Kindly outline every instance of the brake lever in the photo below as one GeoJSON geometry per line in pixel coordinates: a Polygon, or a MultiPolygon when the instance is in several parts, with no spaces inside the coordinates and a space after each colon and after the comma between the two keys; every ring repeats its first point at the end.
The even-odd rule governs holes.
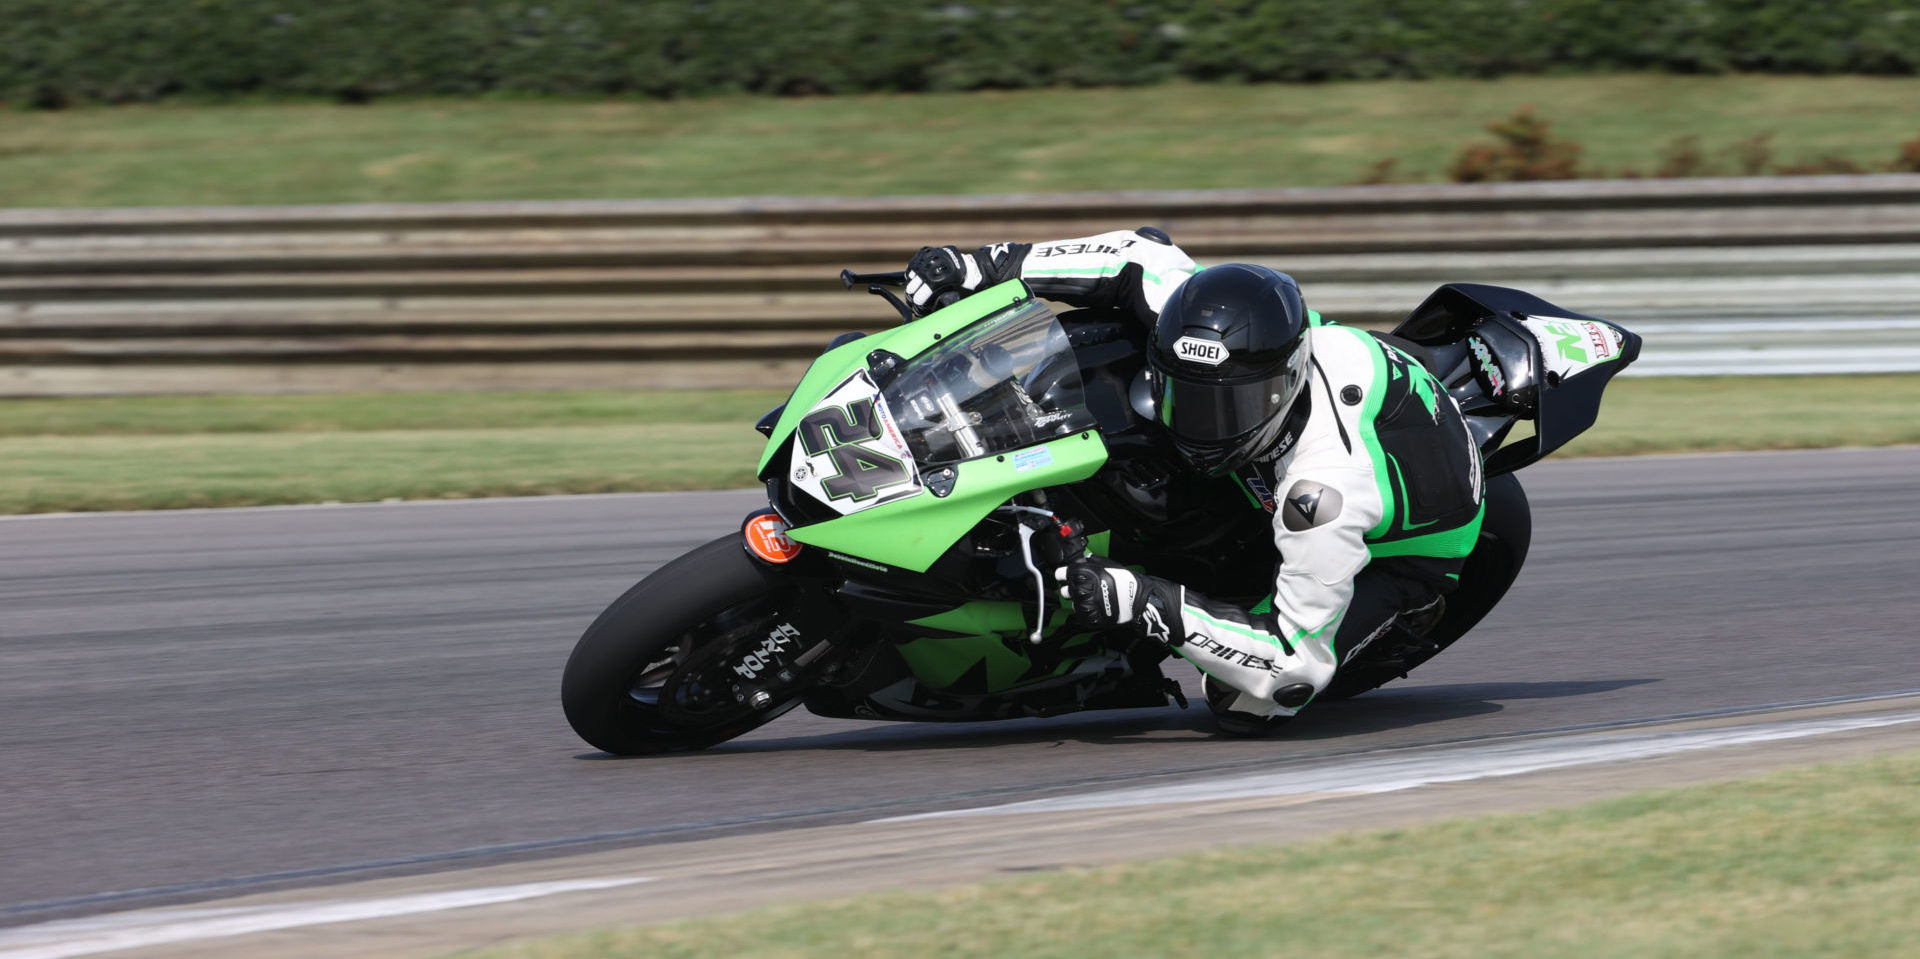
{"type": "Polygon", "coordinates": [[[911,308],[890,290],[878,283],[867,286],[867,292],[883,297],[900,315],[903,321],[911,321],[914,317],[911,308]]]}
{"type": "Polygon", "coordinates": [[[842,269],[840,278],[847,289],[851,289],[857,283],[867,283],[867,293],[883,297],[899,314],[903,321],[911,321],[914,317],[912,309],[890,290],[886,286],[905,286],[905,271],[874,274],[857,274],[848,269],[842,269]]]}

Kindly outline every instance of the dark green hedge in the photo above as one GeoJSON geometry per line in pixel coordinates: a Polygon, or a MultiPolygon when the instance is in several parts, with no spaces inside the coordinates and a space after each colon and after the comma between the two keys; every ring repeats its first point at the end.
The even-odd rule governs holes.
{"type": "Polygon", "coordinates": [[[32,105],[150,100],[173,95],[316,95],[353,100],[395,94],[470,94],[495,91],[553,94],[626,93],[665,97],[728,91],[786,94],[1132,84],[1170,78],[1273,80],[1494,75],[1554,71],[1632,70],[1914,74],[1920,66],[1920,10],[1912,0],[1061,0],[1021,3],[1000,0],[286,0],[0,0],[0,98],[32,105]]]}

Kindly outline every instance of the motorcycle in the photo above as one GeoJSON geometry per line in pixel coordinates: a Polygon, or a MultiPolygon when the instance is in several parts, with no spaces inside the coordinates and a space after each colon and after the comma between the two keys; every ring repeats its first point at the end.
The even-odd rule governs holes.
{"type": "MultiPolygon", "coordinates": [[[[973,294],[918,320],[891,290],[905,274],[841,275],[844,282],[884,297],[906,322],[876,334],[843,333],[811,365],[786,401],[755,426],[768,439],[757,468],[770,503],[733,530],[661,567],[621,595],[583,633],[565,667],[561,699],[571,727],[590,745],[616,755],[700,749],[740,736],[798,706],[828,718],[953,722],[1055,715],[1074,711],[1188,705],[1178,683],[1161,672],[1170,651],[1127,630],[1091,630],[1074,625],[1047,572],[1083,549],[1179,582],[1206,582],[1210,596],[1251,605],[1270,592],[1276,557],[1267,513],[1232,481],[1192,475],[1156,424],[1144,374],[1145,328],[1114,311],[1053,312],[1017,279],[973,294]]],[[[1462,410],[1483,456],[1487,515],[1439,620],[1395,626],[1342,667],[1320,698],[1350,698],[1405,675],[1465,635],[1505,594],[1525,561],[1532,531],[1527,497],[1513,473],[1555,451],[1595,422],[1606,382],[1639,356],[1641,338],[1614,323],[1565,310],[1521,290],[1458,282],[1440,287],[1382,340],[1432,371],[1462,410]]]]}

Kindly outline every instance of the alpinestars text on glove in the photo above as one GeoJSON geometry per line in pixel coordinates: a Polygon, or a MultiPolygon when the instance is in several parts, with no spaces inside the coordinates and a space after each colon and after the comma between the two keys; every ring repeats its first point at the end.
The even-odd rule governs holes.
{"type": "Polygon", "coordinates": [[[1073,602],[1073,620],[1093,628],[1132,625],[1145,637],[1170,646],[1177,643],[1182,635],[1180,619],[1183,587],[1168,581],[1138,573],[1100,557],[1087,557],[1056,569],[1054,578],[1061,586],[1061,596],[1073,602]]]}

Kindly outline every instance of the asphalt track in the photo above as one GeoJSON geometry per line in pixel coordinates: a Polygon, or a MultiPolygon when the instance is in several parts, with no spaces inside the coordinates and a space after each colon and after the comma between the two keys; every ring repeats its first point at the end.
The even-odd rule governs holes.
{"type": "Polygon", "coordinates": [[[1537,520],[1533,555],[1512,596],[1472,636],[1408,680],[1353,701],[1314,706],[1280,741],[1214,739],[1200,710],[1142,710],[968,726],[862,724],[791,714],[752,736],[703,754],[623,761],[594,754],[572,736],[558,710],[559,671],[575,637],[606,602],[650,568],[733,525],[755,493],[704,493],[6,519],[0,530],[0,925],[297,885],[661,840],[844,822],[1030,799],[1183,772],[1257,768],[1394,746],[1920,687],[1911,625],[1920,619],[1920,448],[1546,462],[1524,472],[1537,520]]]}

